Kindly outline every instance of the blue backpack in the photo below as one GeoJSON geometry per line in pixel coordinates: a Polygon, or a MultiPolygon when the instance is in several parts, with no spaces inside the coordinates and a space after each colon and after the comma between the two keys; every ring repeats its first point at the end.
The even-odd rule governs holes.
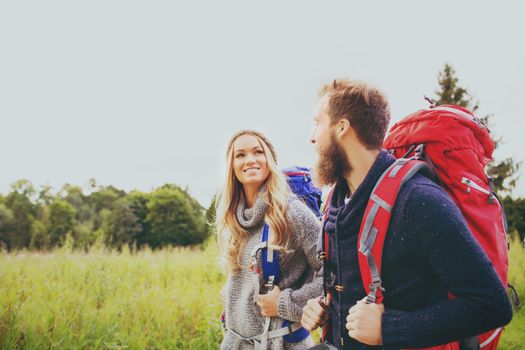
{"type": "Polygon", "coordinates": [[[322,215],[320,210],[321,206],[321,197],[322,193],[320,189],[316,188],[313,184],[311,176],[310,169],[304,167],[294,166],[281,170],[286,176],[290,187],[293,193],[295,193],[312,211],[320,219],[322,215]]]}

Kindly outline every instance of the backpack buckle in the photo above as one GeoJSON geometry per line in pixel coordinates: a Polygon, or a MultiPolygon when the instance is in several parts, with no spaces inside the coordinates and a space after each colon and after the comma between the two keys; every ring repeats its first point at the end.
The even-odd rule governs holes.
{"type": "Polygon", "coordinates": [[[376,303],[377,297],[377,291],[378,289],[384,292],[385,290],[381,285],[381,280],[379,277],[377,280],[373,281],[372,282],[369,286],[370,292],[368,293],[366,302],[367,304],[376,303]]]}
{"type": "Polygon", "coordinates": [[[272,290],[274,286],[275,278],[274,274],[273,276],[272,274],[270,277],[269,275],[268,281],[263,285],[269,289],[267,290],[272,290]]]}
{"type": "Polygon", "coordinates": [[[369,284],[370,293],[376,294],[378,289],[382,291],[383,292],[385,292],[385,290],[382,286],[382,283],[381,278],[377,277],[379,278],[372,280],[372,283],[369,284]]]}
{"type": "Polygon", "coordinates": [[[419,159],[424,160],[425,158],[425,144],[420,144],[415,148],[414,152],[416,159],[419,159]]]}
{"type": "Polygon", "coordinates": [[[321,251],[317,253],[317,259],[320,261],[324,260],[326,257],[326,253],[325,251],[321,251]]]}
{"type": "Polygon", "coordinates": [[[250,255],[248,268],[250,272],[260,274],[262,274],[262,270],[258,262],[258,258],[257,257],[259,253],[259,251],[263,249],[268,247],[268,241],[266,241],[260,243],[254,247],[250,255]]]}

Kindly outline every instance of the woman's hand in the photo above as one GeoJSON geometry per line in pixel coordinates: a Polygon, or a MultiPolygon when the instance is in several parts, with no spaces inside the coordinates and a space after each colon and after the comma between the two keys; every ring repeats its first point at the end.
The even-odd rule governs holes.
{"type": "Polygon", "coordinates": [[[261,314],[266,317],[273,317],[278,315],[278,305],[279,299],[281,292],[280,288],[276,284],[273,289],[266,294],[259,295],[257,304],[258,304],[261,310],[261,314]]]}

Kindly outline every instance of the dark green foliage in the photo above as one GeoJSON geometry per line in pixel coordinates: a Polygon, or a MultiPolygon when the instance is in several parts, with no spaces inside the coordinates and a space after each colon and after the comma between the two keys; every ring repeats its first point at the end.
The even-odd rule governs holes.
{"type": "Polygon", "coordinates": [[[216,206],[217,196],[214,196],[210,205],[206,212],[206,222],[208,229],[208,235],[211,235],[215,233],[216,225],[215,226],[216,212],[216,206]]]}
{"type": "Polygon", "coordinates": [[[12,190],[5,199],[5,204],[8,209],[9,207],[11,219],[9,223],[10,229],[6,232],[5,243],[9,249],[20,249],[24,247],[28,247],[30,243],[30,238],[31,226],[36,214],[36,208],[31,200],[35,193],[33,186],[28,180],[19,180],[11,185],[12,190]]]}
{"type": "Polygon", "coordinates": [[[60,199],[55,199],[49,206],[50,213],[48,230],[50,243],[55,246],[63,243],[68,233],[72,233],[72,231],[76,222],[76,209],[70,204],[64,200],[60,199]]]}
{"type": "Polygon", "coordinates": [[[166,185],[149,193],[134,191],[127,193],[112,186],[97,186],[95,180],[90,180],[88,189],[90,193],[86,195],[81,187],[68,184],[64,185],[58,193],[54,195],[50,186],[43,186],[40,191],[36,191],[28,180],[20,180],[13,184],[11,192],[4,196],[0,194],[0,248],[15,249],[29,248],[34,249],[51,249],[66,242],[73,247],[87,250],[94,244],[103,244],[109,247],[120,248],[125,245],[132,247],[150,246],[154,248],[170,245],[190,245],[202,243],[209,234],[204,209],[186,190],[174,185],[166,185]]]}
{"type": "Polygon", "coordinates": [[[132,245],[139,245],[144,244],[145,237],[147,233],[148,226],[145,221],[147,210],[146,205],[148,198],[146,194],[134,191],[114,202],[109,218],[109,222],[107,242],[105,242],[111,246],[119,247],[125,244],[132,245]]]}
{"type": "Polygon", "coordinates": [[[8,247],[10,241],[10,237],[14,234],[12,234],[13,228],[13,214],[11,210],[4,204],[0,202],[0,248],[3,246],[8,247]]]}
{"type": "Polygon", "coordinates": [[[518,235],[521,242],[524,242],[525,238],[525,198],[514,199],[509,196],[503,200],[503,204],[505,208],[510,235],[518,235]]]}
{"type": "Polygon", "coordinates": [[[176,186],[170,185],[166,185],[151,193],[147,206],[148,212],[146,216],[146,221],[149,225],[149,232],[145,239],[145,243],[154,248],[161,247],[169,244],[186,246],[201,243],[206,239],[207,233],[203,209],[197,201],[190,196],[188,192],[176,186]]]}

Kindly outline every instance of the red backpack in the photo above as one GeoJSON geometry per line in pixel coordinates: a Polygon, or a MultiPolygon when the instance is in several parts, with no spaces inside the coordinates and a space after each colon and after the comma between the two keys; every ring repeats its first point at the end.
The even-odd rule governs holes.
{"type": "MultiPolygon", "coordinates": [[[[437,176],[436,181],[440,183],[460,209],[475,237],[485,251],[505,286],[507,285],[508,261],[508,248],[506,220],[501,203],[493,192],[492,180],[484,172],[485,165],[492,159],[494,145],[486,126],[467,109],[451,105],[444,105],[437,107],[418,111],[406,117],[391,128],[383,146],[399,159],[385,171],[373,190],[364,215],[359,234],[358,242],[359,252],[358,257],[363,284],[368,295],[368,302],[381,303],[383,299],[380,276],[382,251],[390,219],[391,210],[395,204],[397,194],[403,183],[425,168],[437,176]]],[[[502,327],[478,336],[479,348],[496,350],[502,327]]],[[[433,349],[459,349],[459,342],[448,344],[431,348],[433,349]]]]}

